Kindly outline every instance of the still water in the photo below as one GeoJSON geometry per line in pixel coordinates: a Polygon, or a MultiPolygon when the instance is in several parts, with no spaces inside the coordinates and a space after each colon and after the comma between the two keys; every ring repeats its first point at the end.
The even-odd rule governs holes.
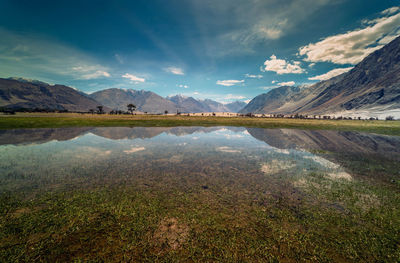
{"type": "MultiPolygon", "coordinates": [[[[103,189],[120,189],[132,191],[162,204],[160,210],[155,209],[153,236],[149,243],[165,242],[170,249],[162,255],[182,254],[185,248],[199,249],[198,237],[207,232],[204,228],[211,227],[208,238],[213,241],[213,224],[218,224],[227,230],[234,225],[239,228],[247,220],[247,230],[262,233],[268,228],[270,234],[250,236],[243,244],[250,244],[253,237],[255,251],[261,246],[266,250],[260,254],[251,250],[231,256],[230,260],[258,259],[275,259],[282,260],[296,256],[309,259],[334,260],[332,256],[338,253],[346,260],[381,260],[396,261],[400,250],[398,241],[400,230],[399,216],[400,162],[400,137],[353,132],[231,127],[175,127],[171,128],[153,127],[116,127],[112,128],[74,128],[0,130],[0,195],[3,209],[7,208],[8,216],[2,216],[3,227],[16,218],[20,221],[19,213],[31,218],[40,209],[32,207],[46,195],[57,195],[69,192],[71,196],[80,191],[94,193],[103,189]],[[185,223],[176,234],[176,243],[167,238],[161,242],[158,233],[166,221],[169,225],[177,224],[180,212],[185,223]],[[189,214],[194,203],[199,206],[196,211],[196,221],[202,218],[208,222],[200,232],[200,223],[193,223],[183,215],[189,214]],[[341,232],[365,230],[355,241],[341,232]],[[221,222],[207,221],[210,214],[215,214],[221,222]],[[334,222],[324,224],[324,217],[336,218],[334,222]],[[354,246],[351,251],[343,250],[343,246],[354,246]],[[322,243],[320,250],[315,250],[316,242],[322,243]],[[278,239],[282,234],[289,238],[285,241],[278,239]],[[279,226],[279,231],[273,233],[274,225],[279,226]],[[375,240],[370,245],[365,242],[371,238],[375,240]],[[329,247],[329,242],[336,242],[336,246],[329,247]],[[304,238],[304,244],[299,243],[304,238]],[[283,241],[284,247],[279,246],[283,241]]],[[[9,249],[9,238],[29,240],[36,231],[34,225],[29,233],[19,234],[10,230],[1,233],[0,247],[9,249]]],[[[71,257],[63,258],[67,261],[82,257],[88,259],[94,253],[90,249],[81,255],[64,246],[71,257]]],[[[215,251],[231,251],[222,245],[215,251]]],[[[5,258],[12,256],[14,252],[6,250],[5,258]]],[[[105,260],[115,259],[115,250],[111,257],[99,258],[105,260]]],[[[30,252],[18,252],[26,255],[24,259],[30,259],[30,252]]],[[[42,250],[40,259],[49,259],[42,250]]],[[[228,244],[233,237],[227,236],[224,244],[228,244]]],[[[68,223],[60,223],[60,229],[64,229],[68,223]]],[[[203,244],[202,251],[209,248],[203,244]]],[[[68,195],[62,198],[68,200],[68,195]]],[[[206,257],[202,260],[212,260],[206,257]]]]}
{"type": "MultiPolygon", "coordinates": [[[[227,184],[238,177],[249,182],[251,177],[255,185],[264,184],[265,175],[280,177],[284,176],[298,186],[305,182],[310,173],[321,173],[326,179],[350,182],[363,175],[353,167],[347,158],[354,158],[362,170],[377,170],[382,181],[394,180],[397,174],[390,174],[390,168],[400,170],[400,138],[393,136],[375,135],[352,132],[322,131],[305,131],[299,130],[223,127],[205,128],[201,127],[151,128],[133,128],[118,127],[114,128],[77,128],[6,130],[0,131],[0,187],[1,191],[26,191],[50,187],[64,187],[63,183],[77,187],[95,186],[97,184],[117,184],[129,181],[163,180],[164,175],[173,175],[179,178],[177,188],[187,183],[186,187],[197,187],[214,179],[220,183],[227,184]],[[376,157],[383,163],[389,163],[386,173],[384,167],[375,167],[376,157]],[[370,158],[374,163],[369,163],[370,158]]],[[[378,174],[372,174],[375,179],[378,174]]]]}

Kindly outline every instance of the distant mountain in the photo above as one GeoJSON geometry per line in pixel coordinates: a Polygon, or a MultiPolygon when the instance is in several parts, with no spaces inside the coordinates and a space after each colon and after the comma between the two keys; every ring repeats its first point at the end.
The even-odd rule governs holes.
{"type": "Polygon", "coordinates": [[[179,111],[185,113],[190,113],[207,112],[208,110],[205,106],[204,104],[197,100],[192,97],[188,97],[181,95],[177,95],[173,96],[167,97],[167,99],[173,102],[176,106],[178,110],[179,111]]]}
{"type": "Polygon", "coordinates": [[[207,112],[228,112],[230,111],[224,104],[214,101],[210,99],[206,99],[204,100],[200,100],[200,102],[204,104],[207,112]]]}
{"type": "Polygon", "coordinates": [[[229,111],[230,112],[238,113],[241,110],[248,104],[242,101],[236,101],[234,102],[230,102],[232,103],[225,104],[225,106],[229,111]]]}
{"type": "Polygon", "coordinates": [[[166,97],[176,105],[180,112],[188,113],[211,112],[237,112],[246,105],[246,103],[237,101],[227,104],[223,104],[219,102],[209,99],[201,100],[197,100],[192,97],[188,97],[181,95],[174,95],[176,96],[166,97]]]}
{"type": "Polygon", "coordinates": [[[85,94],[74,89],[63,85],[50,85],[43,82],[18,78],[6,79],[0,79],[0,107],[5,107],[14,109],[19,108],[36,109],[57,110],[80,111],[89,111],[89,109],[94,109],[101,104],[89,97],[85,94]]]}
{"type": "Polygon", "coordinates": [[[274,89],[265,94],[261,94],[253,99],[241,112],[246,113],[250,112],[257,113],[277,113],[330,114],[338,112],[367,110],[382,111],[400,108],[400,36],[387,45],[369,55],[350,71],[326,81],[319,82],[309,87],[301,88],[297,90],[295,87],[286,87],[274,89]]]}
{"type": "Polygon", "coordinates": [[[153,92],[141,90],[140,91],[129,89],[122,89],[113,88],[109,89],[103,90],[88,95],[93,99],[103,104],[112,109],[127,110],[127,105],[133,103],[137,108],[135,109],[142,112],[155,113],[164,113],[167,109],[167,111],[172,113],[176,112],[177,108],[175,104],[169,100],[162,97],[153,92]]]}
{"type": "Polygon", "coordinates": [[[193,98],[180,95],[164,98],[151,91],[112,88],[99,91],[89,95],[70,87],[59,85],[51,85],[44,82],[22,78],[11,78],[7,79],[0,79],[0,107],[15,108],[40,109],[57,110],[80,111],[88,111],[102,105],[105,111],[109,111],[113,109],[127,111],[127,105],[132,103],[137,107],[137,111],[152,113],[163,113],[167,111],[174,114],[178,111],[184,113],[213,112],[236,112],[246,104],[239,101],[227,104],[223,104],[209,99],[201,100],[197,100],[193,98]]]}

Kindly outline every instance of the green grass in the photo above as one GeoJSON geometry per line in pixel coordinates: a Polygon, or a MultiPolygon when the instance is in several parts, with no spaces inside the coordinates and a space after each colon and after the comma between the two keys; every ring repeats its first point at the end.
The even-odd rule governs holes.
{"type": "Polygon", "coordinates": [[[180,116],[137,115],[126,115],[120,116],[110,115],[70,114],[21,114],[14,116],[0,116],[0,129],[33,128],[81,127],[132,127],[136,126],[149,127],[197,126],[240,126],[266,128],[285,128],[306,129],[355,131],[368,132],[391,135],[400,135],[400,121],[369,121],[347,120],[316,120],[294,119],[260,118],[238,117],[214,117],[180,116]]]}
{"type": "MultiPolygon", "coordinates": [[[[80,262],[84,261],[97,262],[245,262],[294,262],[303,261],[326,262],[397,262],[400,258],[400,249],[398,242],[400,236],[399,195],[361,184],[351,185],[332,182],[324,194],[318,189],[307,190],[321,201],[318,206],[308,198],[298,201],[287,196],[267,197],[256,201],[247,199],[242,192],[221,195],[214,192],[186,192],[178,190],[157,189],[141,190],[131,186],[51,192],[28,199],[16,196],[0,201],[0,207],[4,212],[0,217],[0,260],[6,262],[80,262]],[[376,194],[381,202],[379,206],[365,209],[360,205],[358,195],[360,188],[376,194]],[[344,207],[344,212],[328,205],[337,203],[344,207]],[[163,228],[163,222],[171,222],[170,228],[163,228]]],[[[314,182],[322,183],[320,177],[315,175],[314,182]]]]}
{"type": "MultiPolygon", "coordinates": [[[[346,155],[325,151],[313,151],[324,158],[337,160],[353,176],[354,180],[332,180],[320,171],[305,172],[299,177],[292,173],[265,174],[259,172],[259,167],[245,155],[239,155],[238,159],[229,158],[220,163],[215,156],[205,156],[200,152],[196,154],[197,169],[191,159],[181,163],[179,171],[172,172],[174,165],[169,165],[167,152],[159,162],[169,169],[153,170],[153,165],[143,166],[145,159],[129,163],[121,157],[76,164],[71,170],[59,169],[56,161],[61,161],[69,168],[68,160],[55,155],[49,164],[43,165],[35,159],[31,170],[1,175],[0,200],[0,262],[301,262],[400,262],[400,193],[399,166],[397,162],[371,155],[346,155]]],[[[157,116],[109,116],[62,114],[44,115],[24,115],[0,118],[1,128],[65,127],[86,126],[208,126],[219,125],[280,128],[325,129],[370,131],[398,135],[399,122],[371,121],[338,121],[236,118],[157,116]]],[[[14,160],[27,161],[18,155],[5,165],[21,167],[14,160]]]]}

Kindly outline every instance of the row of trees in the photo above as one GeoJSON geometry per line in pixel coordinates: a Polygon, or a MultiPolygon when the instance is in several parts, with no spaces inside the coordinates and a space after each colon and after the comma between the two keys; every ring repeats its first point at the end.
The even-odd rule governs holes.
{"type": "MultiPolygon", "coordinates": [[[[95,109],[91,109],[90,108],[89,113],[93,114],[95,113],[100,114],[104,114],[104,107],[100,105],[96,107],[96,111],[95,109]]],[[[128,104],[127,107],[128,111],[127,112],[131,114],[136,110],[136,106],[133,104],[128,104]]],[[[121,110],[113,110],[109,113],[112,114],[122,114],[127,113],[121,110]]]]}
{"type": "MultiPolygon", "coordinates": [[[[266,118],[281,118],[302,119],[311,119],[338,120],[362,120],[362,117],[348,117],[338,116],[338,117],[326,115],[305,115],[297,114],[293,115],[275,114],[265,115],[267,114],[262,114],[261,117],[266,118]]],[[[256,117],[256,115],[252,113],[248,113],[246,114],[238,114],[238,116],[247,117],[256,117]]],[[[368,118],[363,119],[365,120],[379,120],[379,118],[377,117],[370,117],[368,118]]],[[[395,120],[394,116],[388,116],[384,119],[387,120],[395,120]]]]}

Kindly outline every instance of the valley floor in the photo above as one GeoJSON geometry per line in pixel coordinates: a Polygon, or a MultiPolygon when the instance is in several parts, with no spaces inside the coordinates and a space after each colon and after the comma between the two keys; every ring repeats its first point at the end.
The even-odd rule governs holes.
{"type": "Polygon", "coordinates": [[[161,127],[184,126],[239,126],[269,128],[286,128],[307,129],[330,130],[356,131],[369,132],[391,135],[400,135],[400,121],[368,120],[337,120],[303,119],[277,118],[245,117],[198,116],[170,115],[108,115],[68,113],[18,113],[15,115],[0,115],[0,129],[35,128],[80,127],[136,127],[140,126],[145,127],[156,126],[161,127]]]}

